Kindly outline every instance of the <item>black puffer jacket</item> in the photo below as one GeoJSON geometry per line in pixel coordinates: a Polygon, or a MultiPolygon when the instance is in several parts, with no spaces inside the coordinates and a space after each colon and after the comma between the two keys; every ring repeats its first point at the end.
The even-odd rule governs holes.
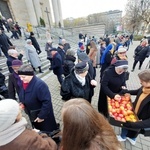
{"type": "Polygon", "coordinates": [[[0,71],[0,87],[4,85],[5,85],[5,77],[0,71]]]}
{"type": "Polygon", "coordinates": [[[83,98],[89,101],[90,103],[91,101],[91,99],[94,93],[94,86],[93,86],[89,83],[91,82],[91,78],[88,73],[86,76],[86,82],[84,86],[81,85],[81,84],[76,77],[74,71],[74,69],[72,69],[71,74],[66,77],[61,86],[61,93],[60,93],[62,97],[63,100],[68,100],[72,98],[83,98]]]}
{"type": "Polygon", "coordinates": [[[147,56],[148,58],[150,54],[150,50],[149,46],[142,47],[140,44],[139,47],[138,45],[134,52],[135,54],[135,60],[140,61],[144,61],[147,56]]]}
{"type": "Polygon", "coordinates": [[[70,55],[66,55],[66,57],[64,61],[64,65],[63,68],[65,77],[66,76],[70,74],[71,70],[75,65],[75,63],[74,63],[76,59],[76,57],[70,55]]]}

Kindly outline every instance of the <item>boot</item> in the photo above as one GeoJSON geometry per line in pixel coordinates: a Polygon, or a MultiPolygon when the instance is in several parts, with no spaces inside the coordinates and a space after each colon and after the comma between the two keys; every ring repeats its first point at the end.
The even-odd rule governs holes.
{"type": "Polygon", "coordinates": [[[41,69],[41,67],[37,67],[39,68],[39,73],[44,73],[41,69]]]}

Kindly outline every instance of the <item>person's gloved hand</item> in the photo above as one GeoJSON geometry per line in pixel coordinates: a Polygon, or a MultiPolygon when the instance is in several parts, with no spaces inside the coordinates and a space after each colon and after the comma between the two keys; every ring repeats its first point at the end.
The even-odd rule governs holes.
{"type": "Polygon", "coordinates": [[[134,122],[126,121],[127,122],[123,123],[123,126],[129,128],[133,128],[133,126],[132,126],[134,122]]]}

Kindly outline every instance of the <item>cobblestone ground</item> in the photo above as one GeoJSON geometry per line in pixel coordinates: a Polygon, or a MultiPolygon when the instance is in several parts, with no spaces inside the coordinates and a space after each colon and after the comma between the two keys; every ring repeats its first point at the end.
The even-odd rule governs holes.
{"type": "MultiPolygon", "coordinates": [[[[51,92],[52,100],[53,104],[54,112],[57,122],[59,122],[62,129],[61,111],[62,107],[64,102],[61,100],[60,91],[60,87],[56,77],[52,72],[50,72],[43,78],[42,78],[47,84],[48,85],[51,92]]],[[[130,76],[129,80],[127,82],[127,87],[130,89],[136,89],[140,87],[140,84],[137,75],[140,71],[139,69],[138,71],[138,63],[134,72],[131,72],[133,61],[133,54],[135,47],[140,43],[138,42],[133,42],[133,45],[131,45],[129,50],[127,53],[128,58],[129,62],[129,66],[130,76]]],[[[124,142],[122,142],[123,148],[126,150],[150,150],[150,138],[148,137],[144,137],[143,135],[139,135],[135,146],[132,146],[128,141],[124,142]]],[[[100,70],[101,69],[97,68],[97,75],[96,79],[98,83],[98,85],[95,89],[95,93],[93,97],[92,104],[95,109],[97,109],[97,104],[99,92],[100,87],[99,83],[99,79],[100,73],[99,75],[100,70]]],[[[141,70],[144,70],[148,63],[149,59],[150,58],[146,59],[142,66],[141,70]]],[[[120,128],[116,127],[113,126],[114,130],[116,134],[120,134],[120,128]]],[[[132,97],[132,100],[134,100],[134,97],[132,97]]],[[[28,127],[31,127],[30,123],[28,127]]]]}

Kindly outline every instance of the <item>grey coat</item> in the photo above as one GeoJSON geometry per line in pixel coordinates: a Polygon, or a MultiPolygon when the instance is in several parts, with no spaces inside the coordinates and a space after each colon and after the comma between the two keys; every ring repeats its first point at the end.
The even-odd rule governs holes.
{"type": "Polygon", "coordinates": [[[26,57],[29,62],[30,60],[31,65],[35,68],[39,67],[40,65],[41,67],[41,63],[37,53],[36,50],[33,45],[26,44],[25,47],[26,57]]]}

